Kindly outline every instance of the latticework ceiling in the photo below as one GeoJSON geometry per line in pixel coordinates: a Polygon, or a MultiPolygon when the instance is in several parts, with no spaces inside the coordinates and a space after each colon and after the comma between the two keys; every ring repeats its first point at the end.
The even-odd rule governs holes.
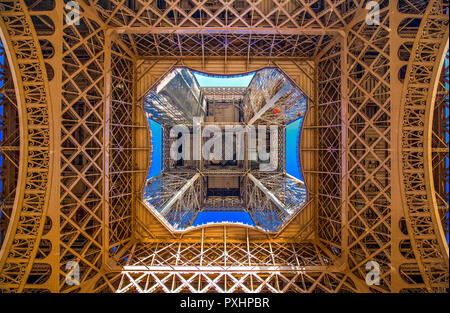
{"type": "Polygon", "coordinates": [[[251,1],[142,1],[138,0],[133,2],[115,1],[89,1],[106,24],[117,27],[123,39],[133,50],[136,54],[143,56],[221,56],[274,57],[312,58],[330,43],[333,34],[337,33],[354,15],[358,7],[356,1],[273,1],[269,0],[251,1]]]}
{"type": "Polygon", "coordinates": [[[218,33],[200,34],[178,34],[171,33],[167,34],[123,34],[123,41],[131,47],[135,53],[143,57],[156,56],[169,56],[173,57],[186,56],[222,57],[227,56],[239,57],[246,56],[254,58],[257,57],[283,57],[312,58],[320,51],[329,44],[332,39],[332,35],[290,35],[268,34],[222,34],[218,33]]]}
{"type": "Polygon", "coordinates": [[[305,28],[330,29],[340,29],[350,21],[360,6],[360,2],[351,0],[313,0],[307,1],[249,0],[231,1],[227,0],[199,1],[192,0],[158,1],[136,0],[132,1],[114,0],[109,1],[97,0],[88,0],[89,4],[95,8],[101,18],[106,24],[116,27],[155,27],[163,29],[173,27],[186,29],[200,27],[213,29],[218,28],[223,31],[229,28],[241,28],[246,30],[269,28],[273,32],[280,28],[291,29],[295,31],[300,31],[305,28]]]}

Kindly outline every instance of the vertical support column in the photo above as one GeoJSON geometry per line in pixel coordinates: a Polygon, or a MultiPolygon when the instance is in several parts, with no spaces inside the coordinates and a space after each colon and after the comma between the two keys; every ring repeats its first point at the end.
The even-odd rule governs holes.
{"type": "MultiPolygon", "coordinates": [[[[47,212],[47,216],[51,222],[51,227],[47,234],[43,235],[43,238],[50,240],[52,247],[52,251],[48,257],[48,263],[52,265],[52,274],[47,282],[49,291],[56,293],[60,291],[60,278],[59,267],[65,268],[65,264],[60,264],[60,205],[60,189],[61,173],[59,165],[61,161],[61,131],[56,131],[53,138],[54,142],[50,155],[54,162],[56,170],[54,170],[49,180],[56,183],[51,184],[49,207],[47,212]]],[[[63,44],[61,44],[62,36],[65,23],[64,18],[65,14],[63,2],[56,2],[54,10],[50,13],[54,22],[55,32],[50,36],[45,38],[52,43],[54,50],[54,55],[45,61],[53,68],[54,75],[53,79],[48,83],[52,101],[49,105],[53,113],[56,118],[51,121],[54,129],[59,130],[63,127],[61,118],[62,114],[61,108],[62,98],[62,75],[63,73],[61,63],[63,59],[63,44]]],[[[61,283],[65,284],[65,280],[61,283]]]]}
{"type": "Polygon", "coordinates": [[[171,166],[170,159],[170,130],[168,125],[161,125],[162,127],[162,147],[161,151],[162,155],[162,172],[165,172],[169,170],[171,166]]]}
{"type": "MultiPolygon", "coordinates": [[[[202,129],[203,131],[202,123],[200,123],[199,128],[199,140],[198,145],[199,143],[199,147],[197,147],[199,150],[199,154],[198,167],[200,171],[203,171],[203,165],[204,167],[203,160],[203,155],[202,151],[203,146],[203,142],[202,129]]],[[[195,142],[193,145],[194,149],[195,147],[195,142]]]]}
{"type": "Polygon", "coordinates": [[[279,169],[284,175],[286,172],[286,126],[284,122],[279,126],[279,130],[280,136],[278,141],[279,143],[279,169]]]}
{"type": "Polygon", "coordinates": [[[227,249],[226,244],[227,246],[226,235],[226,226],[224,226],[223,231],[224,247],[224,265],[227,266],[227,249]]]}
{"type": "MultiPolygon", "coordinates": [[[[316,126],[318,125],[319,113],[319,107],[318,74],[318,65],[319,61],[316,59],[314,69],[314,97],[313,108],[309,107],[313,120],[310,124],[314,126],[313,131],[313,147],[319,147],[319,134],[320,130],[316,126]]],[[[312,169],[318,172],[310,174],[310,175],[313,180],[312,184],[314,192],[313,197],[314,207],[319,209],[319,198],[318,194],[319,188],[319,181],[318,177],[319,165],[319,149],[315,149],[312,153],[313,153],[313,165],[312,169]]],[[[318,242],[319,240],[318,236],[319,228],[319,211],[316,209],[314,212],[314,223],[313,227],[315,236],[315,241],[318,242]]]]}
{"type": "MultiPolygon", "coordinates": [[[[400,231],[400,223],[403,217],[403,203],[401,195],[401,183],[395,179],[400,180],[401,176],[402,161],[399,154],[399,145],[393,144],[391,148],[392,167],[391,168],[392,179],[391,184],[391,203],[392,207],[391,216],[391,255],[392,261],[391,265],[392,269],[391,276],[391,292],[399,292],[405,284],[399,273],[399,267],[405,260],[399,251],[400,242],[409,237],[400,231]]],[[[392,100],[391,102],[401,104],[402,92],[394,92],[403,90],[403,83],[399,81],[398,74],[400,70],[407,62],[401,62],[398,58],[398,52],[400,47],[404,41],[400,37],[397,32],[398,27],[403,18],[397,11],[396,3],[390,3],[389,13],[390,15],[389,19],[390,27],[393,31],[389,32],[390,40],[390,56],[393,61],[390,65],[391,78],[390,83],[392,87],[390,96],[392,100]]],[[[391,127],[391,136],[392,142],[401,142],[401,105],[391,105],[391,118],[393,127],[391,127]]]]}
{"type": "MultiPolygon", "coordinates": [[[[250,246],[249,235],[248,228],[246,228],[246,244],[248,260],[248,266],[251,266],[251,257],[250,246]]],[[[250,290],[253,291],[253,275],[251,274],[249,274],[250,278],[250,290]]]]}
{"type": "MultiPolygon", "coordinates": [[[[105,252],[109,250],[109,160],[110,138],[110,122],[111,118],[110,114],[111,102],[111,80],[112,82],[111,73],[111,37],[113,30],[109,29],[106,33],[105,40],[105,62],[104,66],[105,70],[105,78],[104,82],[105,94],[105,98],[103,110],[104,118],[103,145],[104,162],[103,163],[103,182],[104,180],[103,189],[103,221],[104,225],[103,240],[103,248],[105,252]]],[[[108,253],[103,253],[103,264],[108,264],[108,253]]]]}
{"type": "Polygon", "coordinates": [[[341,221],[342,226],[341,231],[342,259],[345,264],[348,262],[348,191],[348,164],[349,158],[348,135],[349,118],[348,111],[349,100],[348,93],[348,88],[347,84],[348,80],[348,72],[347,59],[348,49],[346,41],[347,39],[345,35],[340,38],[341,42],[341,121],[341,194],[341,206],[342,210],[341,221]]]}
{"type": "MultiPolygon", "coordinates": [[[[204,248],[204,228],[202,228],[201,243],[201,248],[200,263],[200,267],[203,266],[204,248]]],[[[198,285],[198,289],[200,292],[201,288],[202,276],[200,275],[199,274],[198,285]]]]}
{"type": "MultiPolygon", "coordinates": [[[[138,109],[141,105],[137,99],[137,82],[138,78],[137,73],[137,60],[135,56],[133,56],[133,71],[132,78],[133,76],[132,87],[132,119],[133,125],[136,125],[139,119],[138,114],[140,113],[138,109]]],[[[136,172],[132,177],[132,219],[131,225],[132,229],[132,233],[134,234],[136,229],[136,209],[141,198],[141,194],[138,190],[138,183],[137,178],[138,174],[136,172]]],[[[140,169],[138,164],[141,155],[138,151],[138,129],[134,127],[132,129],[132,165],[134,169],[140,169]]],[[[147,125],[150,134],[148,142],[151,144],[153,135],[151,133],[150,125],[147,125]]],[[[149,156],[149,162],[151,168],[151,157],[153,150],[153,146],[151,146],[149,156]]],[[[144,173],[146,179],[148,174],[144,173]]]]}

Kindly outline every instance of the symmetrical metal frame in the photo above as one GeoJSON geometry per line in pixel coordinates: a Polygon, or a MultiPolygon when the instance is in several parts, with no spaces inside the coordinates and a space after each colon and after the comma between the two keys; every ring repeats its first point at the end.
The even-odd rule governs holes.
{"type": "MultiPolygon", "coordinates": [[[[286,125],[292,120],[305,114],[308,100],[302,91],[282,72],[276,68],[265,68],[255,73],[248,87],[211,87],[199,88],[192,72],[186,68],[173,68],[143,97],[144,109],[148,116],[161,124],[163,131],[162,143],[164,160],[161,174],[147,181],[145,186],[143,199],[154,212],[158,212],[177,231],[185,230],[193,225],[199,212],[204,210],[203,202],[209,201],[208,208],[227,210],[229,206],[249,213],[255,225],[267,231],[276,232],[289,220],[292,215],[301,210],[307,201],[306,188],[304,183],[286,175],[286,142],[285,133],[286,125]],[[179,163],[169,159],[168,150],[177,139],[168,136],[168,129],[174,125],[182,125],[194,131],[193,124],[196,114],[202,120],[196,127],[200,129],[211,124],[220,128],[228,125],[216,111],[221,108],[233,108],[231,124],[241,127],[239,138],[244,148],[238,165],[218,168],[210,165],[202,159],[194,161],[188,160],[179,163]],[[246,129],[263,126],[266,128],[265,142],[276,148],[276,166],[270,169],[270,173],[256,174],[259,161],[251,161],[246,147],[251,135],[246,129]],[[226,197],[221,205],[216,199],[209,199],[208,191],[208,181],[211,176],[231,176],[240,181],[240,201],[226,197]],[[276,126],[278,131],[276,136],[266,133],[269,126],[276,126]],[[207,118],[211,116],[215,117],[214,122],[207,118]],[[273,113],[275,106],[280,113],[273,113]]],[[[195,139],[189,139],[191,145],[195,145],[195,139]]],[[[229,160],[232,155],[227,155],[224,159],[229,160]]],[[[233,153],[234,149],[224,151],[233,153]]]]}
{"type": "Polygon", "coordinates": [[[448,1],[380,1],[380,25],[367,25],[366,1],[351,0],[161,1],[81,1],[80,25],[66,25],[64,1],[0,0],[0,34],[10,71],[3,70],[6,82],[14,81],[14,95],[9,102],[16,103],[21,145],[3,143],[0,150],[3,157],[19,146],[19,159],[1,178],[10,185],[16,183],[13,207],[5,210],[9,217],[0,252],[0,290],[18,292],[64,292],[87,291],[120,292],[232,291],[307,292],[440,292],[448,290],[448,194],[443,187],[448,181],[448,167],[443,166],[442,149],[447,148],[445,122],[448,127],[448,60],[448,1]],[[142,96],[173,66],[184,66],[205,72],[228,74],[247,72],[269,66],[280,67],[310,99],[301,137],[301,161],[310,202],[275,234],[237,225],[209,225],[182,233],[174,231],[142,203],[142,189],[150,161],[150,135],[142,109],[142,96]],[[369,260],[380,263],[381,285],[365,285],[366,265],[369,260]],[[77,261],[80,269],[80,285],[68,285],[66,279],[68,261],[77,261]]]}

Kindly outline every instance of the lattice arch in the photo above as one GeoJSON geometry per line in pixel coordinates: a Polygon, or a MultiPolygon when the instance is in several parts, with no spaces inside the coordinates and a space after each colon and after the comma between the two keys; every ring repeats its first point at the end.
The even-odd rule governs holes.
{"type": "Polygon", "coordinates": [[[419,29],[417,38],[412,49],[417,52],[411,57],[405,77],[404,98],[402,149],[403,155],[403,171],[404,197],[406,201],[405,216],[408,232],[410,233],[411,247],[417,260],[417,266],[406,262],[400,266],[403,274],[402,278],[410,284],[418,282],[414,276],[420,272],[425,287],[430,291],[438,291],[446,289],[448,284],[448,260],[449,252],[436,199],[431,158],[432,154],[432,119],[437,89],[441,77],[441,73],[448,48],[448,9],[439,2],[431,2],[427,9],[424,21],[419,29]]]}
{"type": "Polygon", "coordinates": [[[37,285],[45,283],[49,278],[53,267],[44,259],[49,254],[43,234],[44,230],[48,230],[45,221],[49,205],[49,191],[48,186],[52,173],[53,161],[50,157],[50,151],[54,144],[51,123],[52,111],[49,105],[51,102],[43,57],[31,19],[23,2],[2,3],[1,10],[1,36],[3,44],[6,48],[8,60],[12,67],[16,94],[20,133],[22,137],[20,152],[22,156],[19,165],[15,201],[11,214],[7,232],[0,253],[0,282],[5,290],[22,292],[27,289],[26,282],[37,285]]]}

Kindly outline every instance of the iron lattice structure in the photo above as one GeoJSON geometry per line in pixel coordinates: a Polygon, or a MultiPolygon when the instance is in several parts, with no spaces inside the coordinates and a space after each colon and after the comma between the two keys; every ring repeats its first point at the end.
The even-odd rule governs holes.
{"type": "Polygon", "coordinates": [[[305,206],[307,200],[305,183],[286,174],[286,125],[306,113],[307,97],[282,72],[275,68],[265,68],[256,72],[248,87],[200,87],[191,71],[185,68],[174,68],[157,83],[144,97],[144,110],[149,118],[159,122],[165,130],[162,145],[165,165],[161,174],[146,181],[143,199],[151,209],[157,211],[176,231],[183,231],[193,226],[200,213],[207,211],[243,211],[248,213],[254,225],[265,231],[276,232],[295,214],[305,206]],[[176,128],[194,136],[209,127],[225,133],[225,145],[228,140],[237,146],[223,150],[222,157],[212,161],[202,158],[192,160],[190,156],[184,159],[180,150],[180,159],[175,161],[172,156],[168,157],[169,147],[177,146],[180,140],[189,154],[196,149],[199,153],[207,147],[207,138],[199,139],[191,138],[187,139],[176,138],[176,128]],[[267,154],[267,146],[271,146],[271,163],[255,159],[256,154],[264,150],[267,154]],[[270,165],[269,171],[261,173],[259,168],[270,165]],[[258,136],[258,143],[248,144],[258,136]],[[255,132],[261,128],[264,136],[255,132]],[[275,106],[280,113],[272,113],[275,106]],[[196,139],[199,143],[199,147],[195,147],[196,139]],[[269,130],[273,125],[276,132],[269,130]]]}
{"type": "MultiPolygon", "coordinates": [[[[51,0],[1,0],[1,6],[0,89],[1,212],[0,289],[5,292],[210,292],[442,292],[448,290],[448,205],[449,201],[448,134],[448,0],[379,1],[380,24],[366,24],[366,1],[350,0],[162,1],[80,0],[80,23],[67,24],[65,1],[51,0]],[[142,99],[164,74],[177,65],[216,74],[235,74],[270,67],[280,68],[310,99],[299,145],[308,201],[277,233],[231,224],[211,225],[178,232],[145,205],[142,192],[150,162],[151,142],[142,99]],[[365,265],[370,261],[379,262],[381,271],[380,285],[367,286],[365,265]],[[68,261],[79,263],[80,285],[66,283],[68,261]]],[[[267,197],[253,189],[254,206],[266,205],[267,197]]],[[[163,149],[164,169],[171,168],[166,145],[163,149]]],[[[260,179],[277,194],[276,180],[260,179]]],[[[205,192],[196,187],[190,193],[205,192]]]]}

